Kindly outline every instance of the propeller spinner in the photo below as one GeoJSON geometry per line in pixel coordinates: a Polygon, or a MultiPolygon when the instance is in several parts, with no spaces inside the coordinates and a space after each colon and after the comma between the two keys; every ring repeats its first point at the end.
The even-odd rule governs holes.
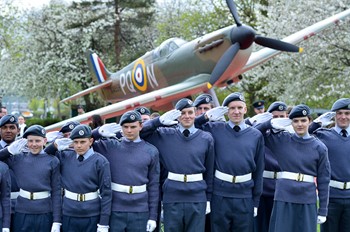
{"type": "Polygon", "coordinates": [[[249,26],[243,25],[240,21],[235,4],[233,0],[225,0],[228,6],[236,24],[236,27],[233,28],[231,32],[231,40],[232,44],[230,48],[223,54],[216,65],[213,70],[207,86],[210,89],[222,75],[235,57],[237,53],[240,49],[243,50],[251,46],[253,42],[254,42],[262,46],[271,48],[277,50],[289,52],[302,52],[303,49],[295,45],[278,40],[270,38],[257,35],[255,31],[249,26]]]}

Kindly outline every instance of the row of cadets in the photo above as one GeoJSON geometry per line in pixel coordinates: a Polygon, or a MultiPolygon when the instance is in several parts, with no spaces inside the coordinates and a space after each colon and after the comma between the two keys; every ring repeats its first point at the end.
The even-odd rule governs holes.
{"type": "Polygon", "coordinates": [[[328,149],[321,141],[311,136],[308,132],[309,125],[311,117],[309,107],[302,104],[294,107],[289,115],[289,119],[283,118],[276,118],[262,122],[256,126],[265,136],[265,143],[275,157],[281,170],[278,174],[275,191],[273,208],[270,223],[269,232],[289,231],[293,232],[297,231],[302,232],[312,232],[316,231],[317,223],[323,223],[326,221],[328,201],[330,174],[330,165],[328,159],[328,149]],[[287,131],[275,131],[278,133],[266,133],[267,130],[280,129],[291,124],[295,133],[290,133],[287,131]],[[316,189],[318,190],[319,204],[319,209],[317,209],[317,194],[316,189]],[[313,183],[316,177],[317,186],[313,183]]]}
{"type": "Polygon", "coordinates": [[[211,133],[215,142],[215,168],[213,194],[211,205],[211,230],[215,232],[238,231],[242,232],[249,231],[253,231],[253,219],[257,214],[257,210],[262,189],[262,176],[264,168],[264,139],[261,133],[257,130],[245,124],[244,119],[247,109],[244,97],[241,93],[236,92],[227,96],[223,102],[223,106],[214,108],[208,111],[204,114],[196,119],[196,124],[201,126],[202,129],[211,133]],[[217,121],[227,112],[229,120],[228,122],[217,121]]]}
{"type": "Polygon", "coordinates": [[[19,189],[20,188],[16,203],[12,231],[16,232],[25,231],[37,231],[42,232],[53,231],[58,232],[61,222],[61,192],[60,169],[59,161],[55,156],[50,156],[42,150],[46,142],[46,133],[44,127],[37,125],[33,125],[27,129],[23,136],[23,139],[16,140],[7,147],[0,151],[0,159],[5,161],[13,172],[16,178],[19,189]],[[27,150],[24,150],[25,145],[29,146],[27,150]]]}
{"type": "Polygon", "coordinates": [[[164,228],[166,232],[174,232],[185,231],[189,232],[204,231],[205,219],[205,214],[210,211],[210,206],[209,201],[211,200],[213,175],[214,157],[214,141],[210,133],[205,132],[194,127],[195,113],[195,107],[190,99],[183,98],[176,103],[175,109],[168,112],[159,117],[145,122],[140,135],[158,148],[160,155],[160,161],[162,168],[162,196],[164,215],[164,228]]]}

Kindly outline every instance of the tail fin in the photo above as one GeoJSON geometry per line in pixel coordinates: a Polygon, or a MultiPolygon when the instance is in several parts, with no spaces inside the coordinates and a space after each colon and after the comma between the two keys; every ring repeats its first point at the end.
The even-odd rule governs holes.
{"type": "Polygon", "coordinates": [[[89,68],[94,80],[97,84],[101,84],[110,79],[111,74],[105,67],[105,66],[102,61],[98,56],[97,54],[90,50],[87,53],[88,62],[89,68]]]}

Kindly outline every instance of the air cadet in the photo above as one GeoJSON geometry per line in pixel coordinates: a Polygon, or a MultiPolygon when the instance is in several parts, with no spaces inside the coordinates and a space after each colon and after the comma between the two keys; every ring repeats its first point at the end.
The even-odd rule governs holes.
{"type": "Polygon", "coordinates": [[[212,96],[208,94],[201,94],[194,100],[193,105],[195,108],[196,106],[196,116],[198,116],[213,108],[214,106],[212,96]]]}
{"type": "Polygon", "coordinates": [[[212,210],[211,215],[212,231],[216,232],[237,231],[243,232],[248,231],[253,231],[253,219],[256,215],[262,188],[264,164],[264,140],[262,134],[257,130],[249,126],[244,123],[244,116],[247,111],[247,109],[244,97],[241,93],[236,92],[229,95],[224,99],[222,107],[217,107],[210,110],[200,117],[204,117],[210,121],[221,116],[216,114],[217,110],[223,109],[222,114],[228,111],[229,122],[207,122],[201,126],[203,129],[210,132],[213,136],[215,141],[215,174],[213,195],[211,205],[212,210]]]}
{"type": "Polygon", "coordinates": [[[5,161],[13,171],[20,189],[15,208],[14,222],[14,226],[12,231],[17,232],[24,231],[43,232],[52,231],[59,232],[59,228],[61,223],[61,189],[59,160],[55,157],[49,155],[43,151],[43,147],[46,143],[45,130],[42,126],[34,125],[27,129],[23,136],[23,139],[17,140],[4,149],[0,150],[0,159],[5,161]],[[27,144],[29,151],[24,153],[22,150],[27,144]]]}
{"type": "MultiPolygon", "coordinates": [[[[112,188],[113,192],[112,205],[112,213],[110,221],[110,232],[125,232],[154,231],[156,227],[156,223],[159,197],[159,154],[156,147],[141,139],[139,135],[143,125],[141,115],[136,111],[128,111],[122,115],[119,123],[122,127],[123,137],[119,140],[115,138],[97,140],[93,145],[94,149],[102,154],[109,160],[111,167],[112,188]]],[[[114,137],[116,131],[109,131],[109,126],[114,124],[106,124],[98,129],[98,133],[104,137],[114,137]]]]}
{"type": "Polygon", "coordinates": [[[194,127],[195,109],[191,100],[184,98],[176,102],[175,109],[168,112],[157,118],[145,122],[141,135],[157,147],[160,153],[160,159],[163,169],[162,175],[165,180],[162,186],[164,219],[164,228],[166,232],[193,232],[204,231],[205,219],[205,212],[209,211],[212,189],[214,158],[214,142],[212,136],[208,133],[194,127]],[[178,126],[164,127],[164,125],[169,126],[177,123],[175,119],[179,121],[178,126]]]}
{"type": "Polygon", "coordinates": [[[69,138],[70,136],[71,131],[77,126],[81,124],[80,123],[76,121],[69,121],[67,122],[63,125],[59,131],[60,132],[62,133],[64,138],[69,138]]]}
{"type": "MultiPolygon", "coordinates": [[[[277,175],[280,170],[278,163],[276,159],[269,148],[265,145],[265,169],[263,173],[263,191],[260,200],[257,217],[255,219],[255,223],[254,232],[268,232],[271,213],[272,211],[277,175]]],[[[283,102],[279,101],[275,101],[268,107],[267,112],[272,114],[271,117],[274,118],[286,118],[287,116],[286,109],[287,111],[287,105],[283,102]]],[[[263,134],[264,138],[271,133],[277,133],[280,131],[276,129],[272,129],[263,134]]]]}
{"type": "Polygon", "coordinates": [[[327,221],[321,225],[321,232],[341,232],[350,231],[350,168],[349,170],[350,157],[349,153],[350,147],[350,100],[349,98],[342,98],[335,101],[331,109],[335,114],[335,127],[330,129],[324,128],[315,131],[314,134],[328,147],[328,153],[331,169],[330,192],[329,197],[329,201],[327,221]]]}
{"type": "MultiPolygon", "coordinates": [[[[19,132],[18,121],[17,117],[15,115],[9,114],[4,116],[3,116],[0,121],[0,129],[1,135],[0,146],[0,150],[8,146],[17,139],[16,138],[16,137],[19,132]]],[[[17,184],[16,179],[12,170],[10,168],[9,173],[10,171],[11,183],[11,230],[13,227],[13,218],[15,207],[16,200],[18,196],[19,192],[19,188],[17,184]]]]}
{"type": "Polygon", "coordinates": [[[106,158],[92,149],[93,138],[91,138],[91,128],[87,125],[78,125],[70,132],[70,139],[67,138],[57,139],[54,144],[58,151],[54,154],[59,158],[61,165],[61,177],[63,191],[64,195],[63,199],[62,212],[63,217],[62,224],[62,231],[65,232],[96,232],[107,232],[109,227],[109,219],[111,211],[111,205],[112,197],[111,186],[110,165],[106,158]],[[73,149],[67,149],[71,142],[73,145],[73,149]]]}
{"type": "MultiPolygon", "coordinates": [[[[213,99],[211,95],[209,94],[201,94],[194,100],[193,105],[196,109],[196,116],[199,116],[206,112],[214,107],[213,99]]],[[[210,232],[211,230],[211,225],[210,220],[211,214],[209,213],[207,214],[206,215],[205,228],[205,232],[210,232]]]]}
{"type": "Polygon", "coordinates": [[[281,120],[286,120],[290,122],[294,129],[295,133],[290,133],[285,131],[281,131],[277,133],[271,133],[265,138],[266,145],[271,151],[277,160],[281,169],[276,184],[273,208],[270,223],[269,232],[278,232],[282,231],[289,232],[316,232],[317,223],[322,223],[326,221],[329,190],[330,170],[327,147],[320,141],[309,135],[308,130],[310,119],[310,110],[308,106],[302,104],[293,107],[289,115],[289,119],[273,119],[257,126],[262,132],[272,128],[274,124],[281,120]],[[318,190],[319,204],[319,208],[317,211],[317,197],[316,189],[318,190]],[[317,188],[314,182],[315,177],[317,180],[317,188]]]}
{"type": "Polygon", "coordinates": [[[265,112],[265,101],[263,100],[258,100],[254,102],[253,105],[254,111],[256,114],[260,114],[265,112]]]}
{"type": "Polygon", "coordinates": [[[144,122],[151,119],[150,118],[151,113],[149,109],[143,106],[141,106],[134,109],[136,110],[136,111],[140,113],[142,118],[142,122],[144,122]]]}
{"type": "Polygon", "coordinates": [[[11,209],[11,202],[10,198],[11,188],[11,179],[8,166],[4,163],[0,161],[0,228],[2,228],[2,232],[10,232],[11,209]]]}

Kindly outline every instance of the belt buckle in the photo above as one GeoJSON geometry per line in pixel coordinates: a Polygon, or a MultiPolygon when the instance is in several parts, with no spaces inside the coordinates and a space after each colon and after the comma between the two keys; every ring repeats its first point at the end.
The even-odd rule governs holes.
{"type": "Polygon", "coordinates": [[[133,186],[129,186],[129,194],[132,194],[133,192],[133,186]]]}
{"type": "Polygon", "coordinates": [[[188,175],[184,174],[184,181],[186,184],[187,180],[187,176],[188,175]]]}
{"type": "Polygon", "coordinates": [[[277,179],[277,174],[278,174],[275,170],[273,177],[273,179],[277,179]]]}
{"type": "Polygon", "coordinates": [[[347,188],[347,182],[344,182],[343,186],[343,190],[346,190],[347,188]]]}
{"type": "Polygon", "coordinates": [[[304,174],[298,173],[296,180],[297,181],[301,182],[304,181],[304,174]]]}
{"type": "Polygon", "coordinates": [[[85,194],[77,194],[77,201],[85,201],[85,194]]]}
{"type": "Polygon", "coordinates": [[[236,176],[232,176],[232,183],[236,183],[236,176]]]}
{"type": "Polygon", "coordinates": [[[30,192],[30,198],[29,196],[30,200],[34,200],[34,193],[32,192],[30,192]]]}

